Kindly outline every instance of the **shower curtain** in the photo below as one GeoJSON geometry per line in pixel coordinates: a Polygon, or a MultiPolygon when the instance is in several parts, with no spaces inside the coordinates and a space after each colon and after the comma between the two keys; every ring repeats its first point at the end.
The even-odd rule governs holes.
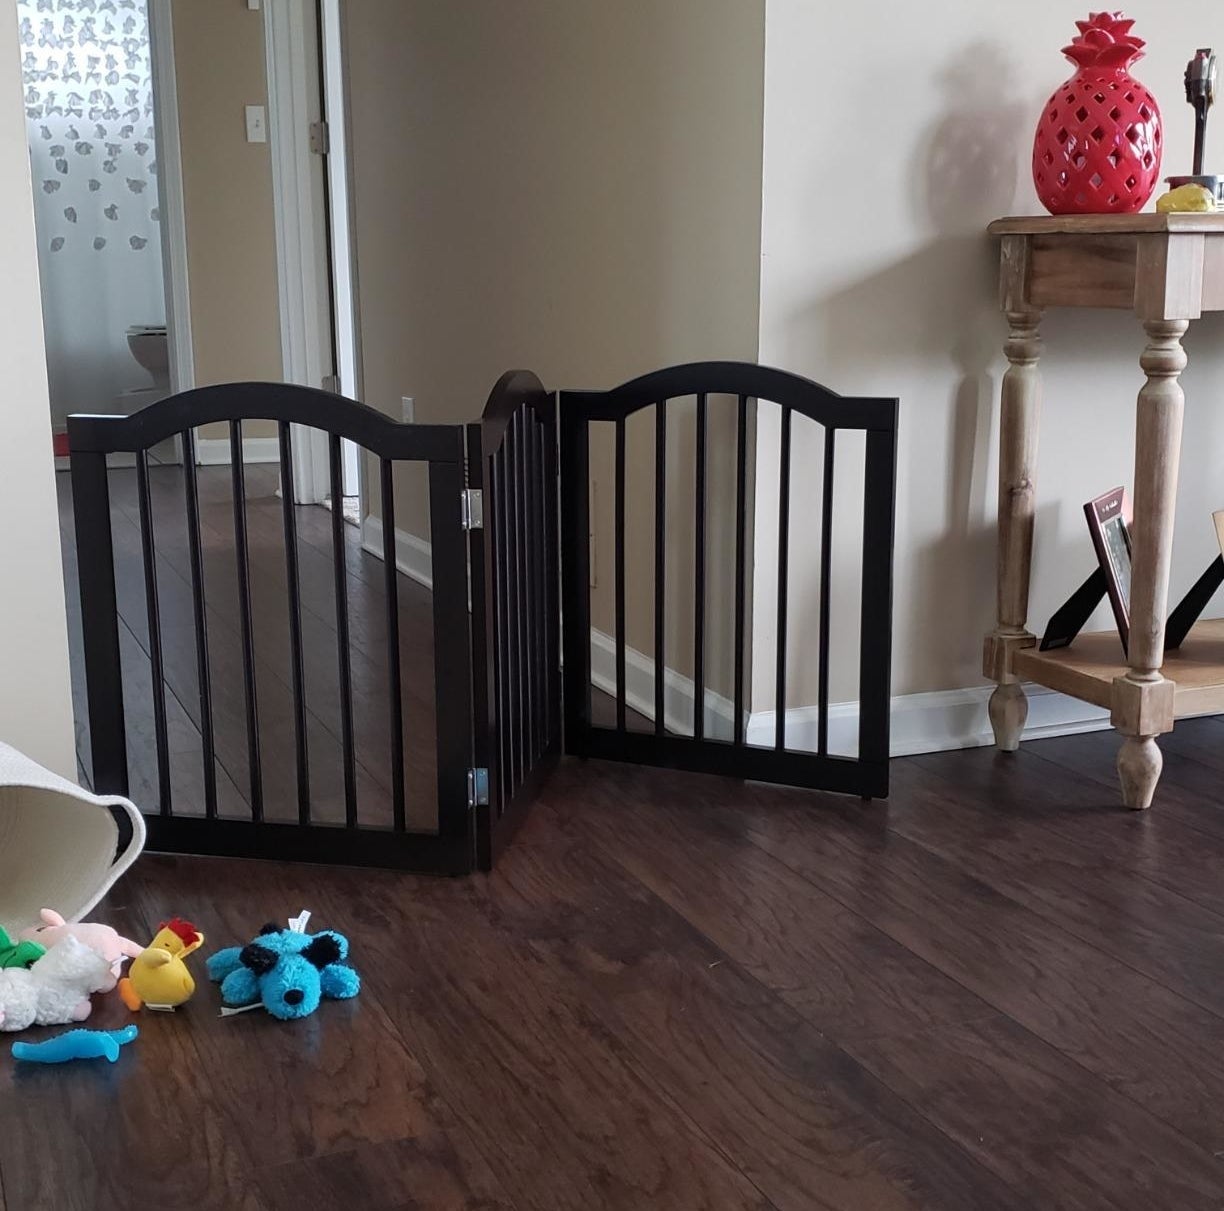
{"type": "Polygon", "coordinates": [[[128,326],[165,324],[165,299],[160,236],[148,18],[144,0],[17,0],[53,422],[58,429],[71,411],[119,411],[122,391],[153,386],[151,378],[133,359],[125,339],[128,326]]]}

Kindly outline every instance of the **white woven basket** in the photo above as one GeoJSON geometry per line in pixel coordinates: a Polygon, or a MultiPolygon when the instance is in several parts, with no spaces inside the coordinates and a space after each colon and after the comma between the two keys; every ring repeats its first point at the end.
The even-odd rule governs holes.
{"type": "Polygon", "coordinates": [[[47,770],[0,741],[0,926],[10,933],[39,923],[39,909],[52,907],[70,921],[79,921],[91,910],[135,860],[143,848],[146,833],[144,821],[135,805],[120,796],[96,796],[47,770]],[[111,807],[120,807],[131,819],[132,837],[122,854],[116,856],[119,832],[111,807]]]}

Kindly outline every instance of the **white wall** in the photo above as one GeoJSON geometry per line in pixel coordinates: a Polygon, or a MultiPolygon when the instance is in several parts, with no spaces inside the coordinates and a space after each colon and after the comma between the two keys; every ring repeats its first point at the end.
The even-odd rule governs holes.
{"type": "MultiPolygon", "coordinates": [[[[983,232],[988,220],[1009,213],[1040,213],[1028,170],[1033,130],[1047,95],[1073,71],[1058,52],[1073,36],[1077,8],[1047,3],[1016,8],[972,0],[831,5],[805,0],[767,0],[760,360],[813,376],[841,393],[901,397],[901,425],[896,568],[894,692],[903,694],[979,684],[981,636],[993,625],[996,440],[1004,327],[995,298],[996,249],[983,232]]],[[[1048,615],[1094,566],[1081,502],[1132,477],[1134,408],[1143,332],[1130,314],[1053,312],[1044,323],[1046,401],[1037,486],[1039,510],[1030,626],[1040,632],[1048,615]]],[[[1224,505],[1224,320],[1208,316],[1188,336],[1187,410],[1172,593],[1180,595],[1218,552],[1209,514],[1224,505]]],[[[1195,46],[1224,43],[1224,13],[1211,6],[1136,0],[1126,10],[1151,45],[1134,72],[1163,102],[1167,135],[1166,172],[1188,172],[1193,120],[1182,93],[1182,71],[1195,46]]],[[[758,477],[758,550],[768,550],[769,492],[776,503],[776,446],[762,417],[758,477]]],[[[757,599],[756,707],[772,706],[771,613],[766,593],[757,599]]],[[[792,630],[794,705],[814,702],[815,666],[792,630]]],[[[812,591],[815,547],[791,548],[800,565],[792,613],[812,591]]],[[[791,505],[799,516],[814,516],[819,478],[799,475],[791,505]]],[[[834,669],[833,699],[855,696],[849,668],[834,669]]],[[[795,437],[798,465],[820,454],[815,438],[795,437]]],[[[1208,163],[1224,165],[1224,136],[1216,131],[1208,163]]],[[[1113,625],[1104,611],[1095,625],[1113,625]]]]}
{"type": "Polygon", "coordinates": [[[4,421],[0,455],[0,554],[3,588],[0,592],[0,737],[59,773],[76,779],[65,612],[52,456],[50,414],[39,295],[33,209],[14,7],[11,3],[0,25],[0,162],[7,166],[0,179],[0,282],[0,357],[5,367],[1,409],[4,421]]]}
{"type": "MultiPolygon", "coordinates": [[[[476,417],[499,374],[511,367],[531,368],[551,387],[604,388],[666,364],[714,358],[755,360],[758,326],[764,0],[476,0],[456,5],[427,0],[355,0],[345,6],[364,396],[367,403],[398,416],[401,396],[413,396],[418,422],[455,422],[476,417]]],[[[643,412],[628,425],[628,630],[629,644],[653,652],[653,417],[643,412]]],[[[668,661],[687,672],[691,654],[692,492],[692,406],[671,427],[668,661]]],[[[609,431],[591,442],[597,537],[593,622],[613,630],[613,447],[609,431]]],[[[399,468],[397,524],[417,536],[427,535],[425,480],[399,468]]],[[[709,624],[709,684],[730,682],[731,654],[724,616],[709,624]]],[[[711,534],[729,528],[731,472],[724,458],[711,458],[710,482],[725,488],[708,517],[711,534]]],[[[711,403],[711,437],[735,432],[732,400],[711,403]]],[[[731,599],[730,567],[711,561],[711,595],[731,599]]]]}

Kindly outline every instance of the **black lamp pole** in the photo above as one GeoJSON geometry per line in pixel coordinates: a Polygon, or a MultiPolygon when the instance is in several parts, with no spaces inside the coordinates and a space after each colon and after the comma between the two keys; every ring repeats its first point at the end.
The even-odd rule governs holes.
{"type": "Polygon", "coordinates": [[[1203,165],[1208,112],[1214,101],[1217,69],[1216,57],[1210,48],[1198,50],[1186,69],[1185,82],[1187,100],[1195,109],[1195,136],[1193,160],[1193,172],[1196,177],[1203,173],[1203,165]]]}

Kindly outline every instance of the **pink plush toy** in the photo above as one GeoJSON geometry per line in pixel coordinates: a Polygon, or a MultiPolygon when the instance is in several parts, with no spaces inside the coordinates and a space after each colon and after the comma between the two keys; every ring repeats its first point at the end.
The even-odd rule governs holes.
{"type": "Polygon", "coordinates": [[[20,940],[35,941],[48,949],[67,936],[72,936],[103,957],[111,966],[114,973],[118,976],[124,958],[136,958],[145,948],[119,935],[112,927],[97,923],[68,923],[58,912],[44,908],[39,912],[44,925],[22,930],[18,936],[20,940]]]}

